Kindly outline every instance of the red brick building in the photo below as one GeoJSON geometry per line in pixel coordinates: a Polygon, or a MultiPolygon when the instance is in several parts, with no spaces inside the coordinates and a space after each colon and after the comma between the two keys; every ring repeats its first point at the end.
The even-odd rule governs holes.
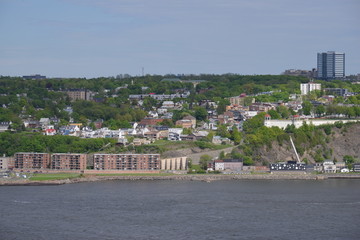
{"type": "Polygon", "coordinates": [[[87,161],[87,155],[85,154],[80,154],[74,153],[76,154],[66,153],[56,153],[51,155],[51,164],[50,168],[56,170],[84,170],[86,169],[87,161]]]}
{"type": "Polygon", "coordinates": [[[160,154],[94,154],[94,169],[97,170],[160,170],[160,154]]]}
{"type": "Polygon", "coordinates": [[[15,153],[14,157],[15,169],[47,169],[50,163],[50,154],[46,153],[41,153],[21,152],[19,153],[15,153]]]}

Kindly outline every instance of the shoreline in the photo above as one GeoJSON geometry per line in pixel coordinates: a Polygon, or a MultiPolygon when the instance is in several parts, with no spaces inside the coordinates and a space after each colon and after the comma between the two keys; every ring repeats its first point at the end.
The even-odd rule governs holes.
{"type": "Polygon", "coordinates": [[[309,174],[283,174],[252,174],[230,175],[223,175],[225,174],[217,175],[211,174],[197,175],[185,174],[187,175],[145,176],[137,175],[131,176],[127,175],[121,176],[122,175],[114,176],[96,176],[92,175],[76,178],[57,180],[33,181],[27,179],[15,180],[0,180],[0,186],[31,186],[54,185],[73,184],[78,183],[89,182],[112,181],[116,180],[135,181],[141,180],[152,181],[165,180],[198,181],[210,182],[214,181],[225,180],[309,180],[350,179],[360,179],[360,174],[351,174],[347,175],[339,174],[323,174],[319,175],[309,174]]]}

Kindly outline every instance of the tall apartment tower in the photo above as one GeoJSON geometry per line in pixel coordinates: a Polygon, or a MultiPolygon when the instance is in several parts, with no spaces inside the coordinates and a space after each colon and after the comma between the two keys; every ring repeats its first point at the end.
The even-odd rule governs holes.
{"type": "Polygon", "coordinates": [[[317,75],[319,79],[337,79],[344,78],[345,76],[345,55],[346,54],[337,52],[331,51],[329,51],[325,53],[318,53],[317,56],[317,69],[318,73],[317,75]]]}

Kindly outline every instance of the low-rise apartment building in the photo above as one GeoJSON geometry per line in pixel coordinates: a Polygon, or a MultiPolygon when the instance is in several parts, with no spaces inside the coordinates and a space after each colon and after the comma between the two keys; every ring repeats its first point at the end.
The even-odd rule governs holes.
{"type": "Polygon", "coordinates": [[[85,170],[87,165],[87,156],[86,154],[82,154],[74,153],[75,154],[67,153],[56,153],[51,155],[51,164],[50,168],[56,170],[85,170]]]}
{"type": "Polygon", "coordinates": [[[97,170],[160,170],[160,154],[94,154],[94,169],[97,170]]]}
{"type": "Polygon", "coordinates": [[[18,152],[20,153],[15,153],[14,158],[14,165],[15,169],[45,169],[49,167],[50,161],[50,154],[46,153],[23,152],[18,152]]]}

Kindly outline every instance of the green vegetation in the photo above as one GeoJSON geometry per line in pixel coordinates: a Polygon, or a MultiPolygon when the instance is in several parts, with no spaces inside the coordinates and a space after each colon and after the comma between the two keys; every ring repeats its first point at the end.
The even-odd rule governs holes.
{"type": "Polygon", "coordinates": [[[4,153],[9,156],[13,155],[17,152],[38,152],[61,153],[73,152],[74,153],[85,153],[96,152],[102,150],[106,147],[114,146],[116,141],[115,139],[103,138],[90,139],[86,139],[75,137],[58,135],[54,136],[46,136],[39,133],[13,133],[5,132],[0,134],[0,153],[4,153]]]}
{"type": "Polygon", "coordinates": [[[40,181],[55,180],[59,180],[75,178],[81,177],[81,174],[75,173],[38,173],[34,173],[34,174],[30,179],[30,180],[35,181],[40,181]]]}
{"type": "Polygon", "coordinates": [[[175,174],[172,173],[119,173],[109,174],[103,173],[105,174],[95,174],[95,176],[170,176],[175,174]]]}

